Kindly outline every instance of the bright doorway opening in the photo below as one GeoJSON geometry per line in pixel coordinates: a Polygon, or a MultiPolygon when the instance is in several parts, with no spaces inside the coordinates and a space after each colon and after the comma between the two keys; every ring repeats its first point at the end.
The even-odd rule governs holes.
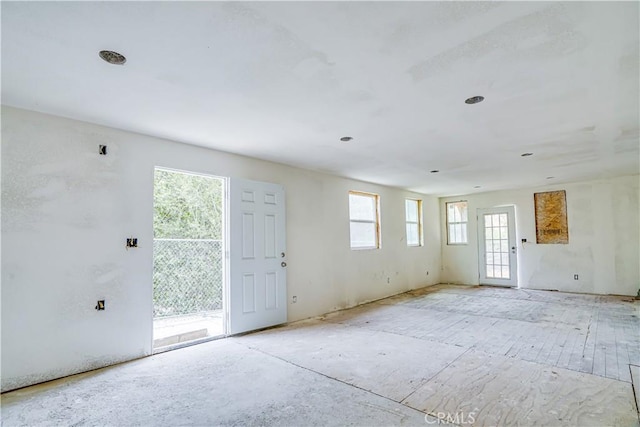
{"type": "Polygon", "coordinates": [[[153,349],[157,349],[225,335],[225,253],[224,206],[226,181],[220,178],[156,168],[154,178],[153,334],[153,349]]]}
{"type": "Polygon", "coordinates": [[[517,255],[515,219],[515,210],[513,206],[505,206],[496,208],[478,209],[478,232],[480,284],[511,287],[517,287],[517,255]]]}

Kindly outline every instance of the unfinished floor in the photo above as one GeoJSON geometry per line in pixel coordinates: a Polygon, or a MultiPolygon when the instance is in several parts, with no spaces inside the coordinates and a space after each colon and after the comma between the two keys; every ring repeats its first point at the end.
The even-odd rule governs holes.
{"type": "Polygon", "coordinates": [[[3,394],[2,399],[2,425],[271,425],[294,426],[321,425],[427,425],[452,423],[457,425],[640,426],[633,388],[640,365],[640,337],[639,304],[630,297],[613,297],[524,290],[438,285],[328,315],[321,319],[310,320],[245,336],[215,341],[3,394]]]}

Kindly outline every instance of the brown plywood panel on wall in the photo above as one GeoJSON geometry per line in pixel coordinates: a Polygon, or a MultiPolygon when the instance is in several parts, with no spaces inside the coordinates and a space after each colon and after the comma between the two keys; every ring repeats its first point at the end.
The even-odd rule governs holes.
{"type": "Polygon", "coordinates": [[[566,191],[557,191],[538,193],[534,193],[536,228],[536,238],[538,244],[568,244],[568,229],[567,218],[566,191]]]}

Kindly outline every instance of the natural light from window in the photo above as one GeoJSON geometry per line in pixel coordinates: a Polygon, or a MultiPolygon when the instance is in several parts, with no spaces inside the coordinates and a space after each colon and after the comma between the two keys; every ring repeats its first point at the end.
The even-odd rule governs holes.
{"type": "Polygon", "coordinates": [[[375,194],[350,191],[349,196],[350,234],[350,245],[352,249],[376,249],[380,247],[379,228],[379,217],[378,206],[379,196],[375,194]]]}
{"type": "Polygon", "coordinates": [[[448,244],[468,244],[467,231],[467,223],[468,219],[467,208],[467,201],[461,201],[459,202],[454,202],[446,203],[447,211],[448,244]]]}
{"type": "Polygon", "coordinates": [[[405,202],[406,228],[406,237],[408,246],[422,246],[422,200],[406,199],[405,202]]]}

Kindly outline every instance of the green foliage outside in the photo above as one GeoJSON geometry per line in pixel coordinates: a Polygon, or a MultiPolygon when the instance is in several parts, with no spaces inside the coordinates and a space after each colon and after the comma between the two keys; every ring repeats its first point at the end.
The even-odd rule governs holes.
{"type": "Polygon", "coordinates": [[[222,239],[222,199],[223,195],[222,180],[207,177],[167,171],[163,170],[156,170],[154,186],[154,238],[190,239],[222,239]]]}
{"type": "Polygon", "coordinates": [[[161,170],[156,170],[154,186],[154,318],[189,314],[222,309],[222,272],[222,199],[223,195],[222,180],[161,170]]]}

